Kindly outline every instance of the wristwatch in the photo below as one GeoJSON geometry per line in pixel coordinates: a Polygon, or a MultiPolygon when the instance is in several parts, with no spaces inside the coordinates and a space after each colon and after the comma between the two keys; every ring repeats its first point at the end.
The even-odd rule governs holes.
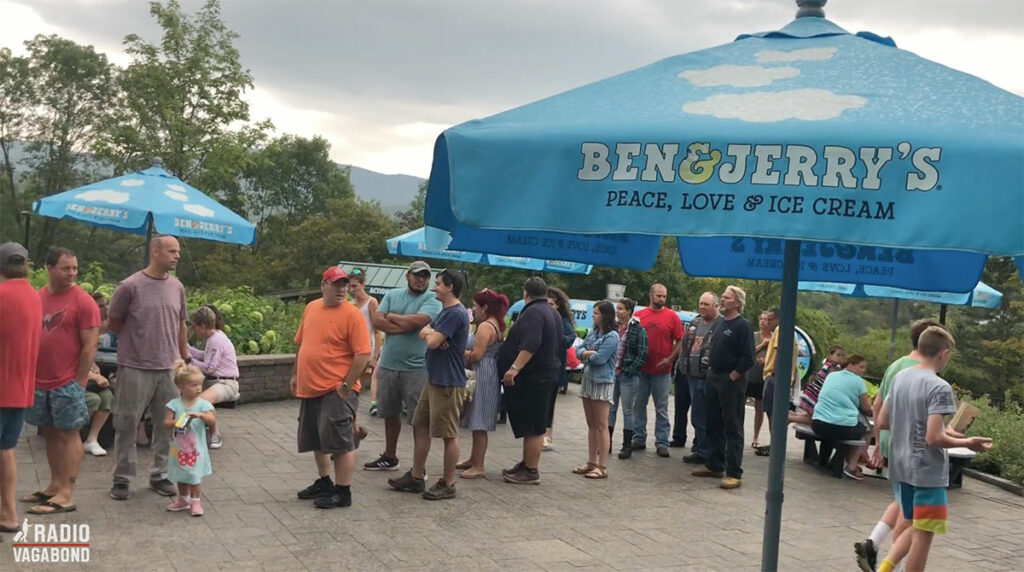
{"type": "Polygon", "coordinates": [[[510,367],[511,370],[518,371],[520,370],[520,367],[514,364],[513,363],[510,367]]]}
{"type": "Polygon", "coordinates": [[[350,385],[345,381],[344,380],[341,384],[341,387],[347,390],[351,389],[350,388],[350,385]]]}

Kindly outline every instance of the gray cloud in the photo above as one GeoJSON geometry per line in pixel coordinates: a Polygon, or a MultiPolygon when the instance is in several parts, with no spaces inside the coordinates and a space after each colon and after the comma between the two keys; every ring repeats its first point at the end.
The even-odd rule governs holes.
{"type": "MultiPolygon", "coordinates": [[[[782,27],[794,17],[795,2],[740,0],[711,2],[638,0],[619,2],[604,0],[471,0],[429,1],[223,0],[222,14],[229,27],[240,34],[237,45],[259,88],[265,88],[290,107],[347,116],[364,128],[420,122],[450,124],[487,115],[677,54],[729,42],[739,34],[782,27]]],[[[834,1],[825,7],[829,18],[854,32],[864,28],[896,39],[925,30],[952,30],[978,39],[1000,34],[1020,38],[1024,1],[903,0],[834,1]]],[[[33,8],[47,22],[66,30],[74,40],[117,47],[125,34],[134,32],[156,42],[160,32],[143,2],[124,0],[17,0],[33,8]]],[[[202,4],[196,0],[183,0],[184,9],[191,12],[202,4]]]]}

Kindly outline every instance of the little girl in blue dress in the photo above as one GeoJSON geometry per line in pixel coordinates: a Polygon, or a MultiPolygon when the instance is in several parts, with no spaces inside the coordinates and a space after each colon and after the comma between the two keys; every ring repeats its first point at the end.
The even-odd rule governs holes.
{"type": "Polygon", "coordinates": [[[203,511],[200,501],[200,483],[202,478],[212,473],[206,437],[206,427],[215,424],[214,406],[200,397],[203,389],[204,374],[197,367],[186,365],[182,359],[174,364],[175,382],[181,395],[166,404],[165,427],[172,430],[172,440],[168,462],[168,479],[177,484],[179,494],[171,504],[167,506],[167,510],[175,512],[188,510],[192,516],[203,516],[203,511]]]}

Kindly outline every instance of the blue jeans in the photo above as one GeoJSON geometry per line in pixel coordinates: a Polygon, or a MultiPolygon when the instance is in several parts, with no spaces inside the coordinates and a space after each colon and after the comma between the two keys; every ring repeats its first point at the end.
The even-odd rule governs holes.
{"type": "Polygon", "coordinates": [[[708,455],[707,446],[707,381],[705,378],[693,377],[688,377],[688,384],[691,406],[690,415],[690,419],[695,431],[695,453],[706,460],[708,455]]]}
{"type": "Polygon", "coordinates": [[[608,426],[612,429],[615,425],[615,419],[619,404],[620,396],[623,404],[622,409],[623,424],[622,428],[630,431],[634,430],[634,408],[638,384],[638,376],[634,375],[631,376],[620,374],[615,377],[613,399],[609,409],[609,415],[608,426]]]}
{"type": "Polygon", "coordinates": [[[668,415],[668,403],[670,391],[671,374],[652,374],[640,373],[634,409],[634,432],[633,441],[642,444],[646,443],[647,406],[649,399],[653,397],[656,412],[655,429],[655,447],[668,447],[669,443],[670,421],[668,415]]]}

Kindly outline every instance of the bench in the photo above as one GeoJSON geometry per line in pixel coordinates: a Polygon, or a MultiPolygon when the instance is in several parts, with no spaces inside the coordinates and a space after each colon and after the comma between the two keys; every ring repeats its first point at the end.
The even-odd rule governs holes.
{"type": "MultiPolygon", "coordinates": [[[[977,454],[977,453],[967,448],[961,447],[947,449],[950,463],[948,489],[958,489],[962,487],[963,479],[963,471],[977,454]]],[[[865,475],[878,478],[888,479],[888,466],[870,471],[865,471],[865,475]]]]}
{"type": "Polygon", "coordinates": [[[803,461],[828,471],[834,477],[839,478],[843,477],[843,469],[845,465],[845,449],[849,447],[862,447],[866,445],[866,440],[853,440],[831,441],[823,439],[808,425],[796,423],[794,425],[796,438],[804,441],[804,450],[803,461]],[[821,443],[819,448],[817,442],[821,443]]]}
{"type": "MultiPolygon", "coordinates": [[[[793,424],[797,438],[805,441],[803,461],[806,463],[816,465],[829,471],[834,477],[841,478],[845,459],[841,449],[845,447],[857,447],[866,445],[865,440],[851,440],[835,442],[826,441],[816,434],[810,426],[803,424],[793,424]],[[821,442],[820,449],[815,443],[821,442]]],[[[963,470],[977,454],[972,450],[962,447],[948,449],[950,464],[948,489],[958,489],[962,487],[963,477],[963,470]]],[[[864,471],[865,476],[888,478],[888,466],[882,468],[864,471]]]]}

